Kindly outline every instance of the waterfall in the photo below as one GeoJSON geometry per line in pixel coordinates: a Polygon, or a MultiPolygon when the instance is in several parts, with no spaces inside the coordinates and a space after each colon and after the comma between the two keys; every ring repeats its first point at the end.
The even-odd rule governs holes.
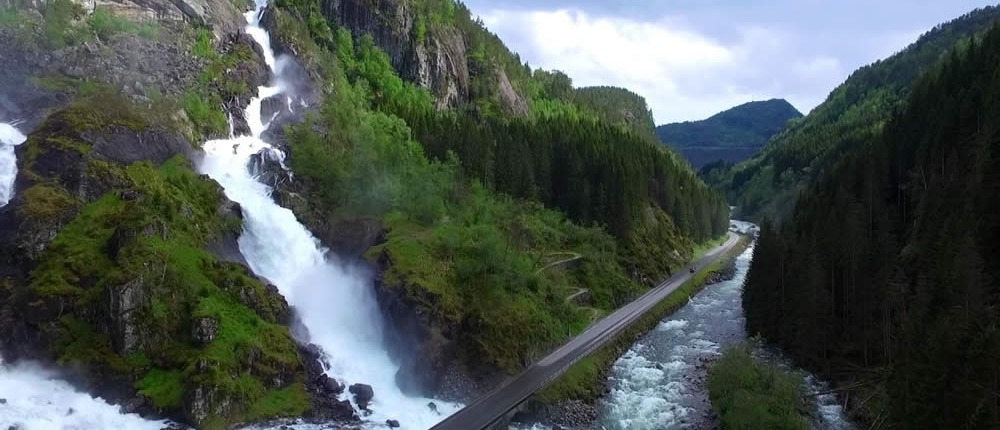
{"type": "MultiPolygon", "coordinates": [[[[364,419],[373,424],[383,425],[388,418],[398,420],[404,429],[427,429],[461,406],[437,401],[439,413],[431,411],[426,405],[434,399],[408,397],[397,387],[394,376],[399,367],[390,358],[383,344],[381,315],[367,275],[339,263],[297,219],[291,211],[276,204],[271,197],[271,188],[259,181],[250,164],[250,157],[265,150],[283,161],[284,154],[261,139],[273,118],[262,120],[261,105],[265,98],[284,96],[292,106],[288,86],[282,84],[281,71],[271,49],[268,33],[258,25],[266,1],[258,0],[256,10],[247,13],[247,32],[263,48],[265,60],[276,76],[271,85],[258,88],[258,96],[249,103],[245,112],[252,134],[205,142],[203,146],[205,155],[198,169],[222,184],[228,198],[240,204],[244,215],[244,230],[239,240],[240,249],[254,272],[275,284],[308,330],[309,339],[299,339],[321,346],[329,366],[328,375],[345,384],[362,383],[373,387],[375,396],[369,407],[373,413],[364,419]]],[[[353,401],[345,391],[344,397],[353,401]]]]}
{"type": "MultiPolygon", "coordinates": [[[[285,96],[289,111],[293,108],[292,86],[282,81],[282,59],[274,56],[268,33],[258,24],[267,0],[257,0],[256,9],[246,13],[247,32],[263,49],[265,61],[275,77],[271,85],[259,87],[257,96],[251,100],[245,111],[250,134],[205,142],[203,148],[205,155],[197,168],[221,184],[229,198],[241,205],[244,216],[244,230],[239,240],[240,249],[253,271],[276,285],[307,329],[309,338],[298,340],[319,345],[323,350],[329,376],[345,384],[362,383],[372,386],[375,394],[364,427],[384,427],[387,419],[398,420],[402,429],[427,429],[463,405],[404,395],[394,381],[398,366],[391,360],[383,344],[381,317],[368,275],[338,262],[296,218],[291,211],[276,204],[271,198],[271,189],[259,181],[249,162],[252,155],[267,151],[283,164],[284,154],[261,139],[276,115],[262,119],[261,105],[267,98],[285,96]],[[431,400],[437,404],[437,412],[431,411],[427,405],[431,400]]],[[[0,428],[84,430],[89,429],[159,429],[170,423],[143,419],[137,415],[121,413],[118,407],[76,390],[53,373],[30,363],[7,366],[0,357],[0,428]]],[[[0,123],[0,207],[12,198],[16,166],[14,147],[27,139],[12,124],[0,123]]],[[[300,424],[291,427],[308,428],[315,426],[300,424]]],[[[346,390],[342,397],[354,401],[346,390]]]]}
{"type": "Polygon", "coordinates": [[[13,187],[17,172],[17,168],[14,147],[22,143],[26,140],[26,136],[17,129],[14,124],[0,122],[0,207],[4,206],[13,198],[13,187]]]}

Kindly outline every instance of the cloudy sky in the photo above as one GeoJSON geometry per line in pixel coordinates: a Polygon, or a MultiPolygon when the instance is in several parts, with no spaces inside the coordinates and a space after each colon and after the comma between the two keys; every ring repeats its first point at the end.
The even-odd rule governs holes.
{"type": "Polygon", "coordinates": [[[898,51],[935,25],[991,3],[979,0],[510,0],[464,0],[471,10],[533,67],[564,70],[578,86],[607,84],[625,87],[644,95],[658,123],[700,119],[744,102],[783,97],[805,113],[824,100],[829,92],[857,68],[898,51]]]}

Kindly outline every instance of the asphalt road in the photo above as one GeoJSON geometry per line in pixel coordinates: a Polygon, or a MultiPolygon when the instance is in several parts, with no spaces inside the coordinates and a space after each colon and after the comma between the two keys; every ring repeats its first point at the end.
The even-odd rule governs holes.
{"type": "MultiPolygon", "coordinates": [[[[507,380],[503,385],[450,416],[432,428],[432,430],[474,430],[488,427],[553,379],[561,374],[579,359],[586,356],[613,338],[615,334],[629,326],[689,279],[693,275],[687,270],[681,270],[655,288],[592,325],[588,329],[514,377],[507,380]]],[[[720,246],[709,251],[694,264],[699,269],[712,262],[736,245],[739,235],[730,232],[728,240],[720,246]]]]}

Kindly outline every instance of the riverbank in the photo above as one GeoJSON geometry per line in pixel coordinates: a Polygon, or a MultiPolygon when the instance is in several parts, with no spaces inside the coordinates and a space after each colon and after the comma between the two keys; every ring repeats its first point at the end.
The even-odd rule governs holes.
{"type": "Polygon", "coordinates": [[[703,287],[733,277],[735,259],[745,251],[752,241],[750,236],[742,235],[737,245],[713,263],[700,268],[688,282],[669,295],[645,316],[606,345],[591,355],[582,359],[561,376],[526,402],[514,417],[514,422],[529,423],[542,423],[549,426],[565,428],[592,428],[598,417],[598,400],[611,392],[607,385],[608,377],[616,361],[639,339],[659,324],[663,318],[687,304],[703,287]]]}

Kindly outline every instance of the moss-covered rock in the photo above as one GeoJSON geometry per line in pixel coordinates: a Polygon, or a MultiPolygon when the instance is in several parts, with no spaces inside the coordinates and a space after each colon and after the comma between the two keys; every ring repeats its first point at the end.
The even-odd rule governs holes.
{"type": "Polygon", "coordinates": [[[227,428],[237,423],[276,417],[301,415],[311,408],[304,367],[287,326],[291,311],[276,289],[256,278],[244,265],[222,261],[204,248],[211,242],[238,234],[240,223],[217,183],[195,173],[183,154],[190,152],[190,144],[167,129],[151,126],[137,110],[97,109],[83,102],[52,115],[21,147],[17,198],[0,213],[0,221],[18,224],[15,236],[0,243],[4,304],[0,314],[0,335],[8,357],[27,357],[51,360],[65,367],[84,388],[116,402],[137,398],[147,406],[138,410],[166,414],[205,429],[227,428]]]}

